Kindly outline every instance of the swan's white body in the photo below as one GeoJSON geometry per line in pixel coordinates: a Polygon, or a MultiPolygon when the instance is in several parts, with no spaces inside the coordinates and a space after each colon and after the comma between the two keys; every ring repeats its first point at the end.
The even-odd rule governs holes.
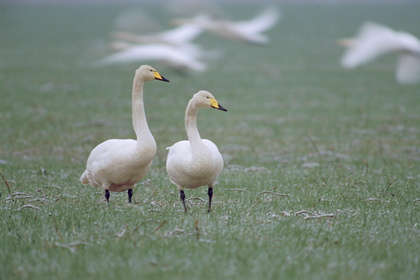
{"type": "Polygon", "coordinates": [[[254,44],[267,44],[269,40],[267,36],[261,34],[273,27],[279,21],[279,12],[274,9],[265,9],[261,13],[251,20],[234,22],[226,20],[215,20],[209,17],[210,16],[201,15],[185,20],[180,20],[174,21],[183,23],[187,22],[198,25],[200,27],[228,39],[254,44]]]}
{"type": "Polygon", "coordinates": [[[199,47],[191,44],[180,46],[173,46],[162,44],[129,45],[131,44],[122,43],[118,47],[123,49],[102,59],[96,63],[96,66],[104,66],[112,64],[121,64],[137,62],[158,61],[166,64],[179,70],[186,71],[204,72],[208,67],[202,62],[199,59],[203,54],[199,47]]]}
{"type": "Polygon", "coordinates": [[[150,66],[144,65],[136,70],[133,84],[132,101],[132,113],[133,125],[137,138],[136,140],[130,139],[113,139],[105,141],[94,148],[91,152],[87,161],[86,169],[80,178],[81,183],[85,185],[89,184],[93,186],[101,187],[105,190],[107,202],[109,198],[109,191],[120,192],[129,190],[129,201],[131,201],[131,191],[136,183],[142,179],[148,172],[156,152],[156,142],[148,127],[143,104],[143,86],[145,81],[156,80],[169,81],[164,78],[150,66]]]}
{"type": "Polygon", "coordinates": [[[114,33],[114,38],[121,40],[129,41],[140,44],[165,44],[177,46],[181,46],[189,43],[203,32],[202,28],[196,25],[192,24],[185,24],[180,26],[166,31],[153,34],[143,35],[135,34],[127,32],[118,32],[114,33]]]}
{"type": "Polygon", "coordinates": [[[340,41],[349,48],[340,60],[343,67],[351,69],[368,62],[386,53],[395,53],[399,54],[396,72],[396,77],[399,82],[405,84],[418,82],[420,79],[420,40],[410,34],[403,32],[397,32],[387,27],[373,23],[365,23],[360,29],[357,35],[354,39],[340,41]]]}
{"type": "Polygon", "coordinates": [[[198,131],[196,121],[199,108],[214,108],[226,111],[223,107],[219,105],[214,97],[208,91],[198,91],[189,102],[186,110],[185,119],[185,124],[188,140],[180,141],[168,148],[169,152],[167,157],[166,168],[171,182],[176,185],[180,191],[182,201],[186,213],[184,189],[194,189],[203,186],[208,186],[209,190],[209,207],[209,212],[211,208],[211,200],[212,188],[214,184],[221,172],[224,164],[223,159],[216,145],[208,139],[201,139],[200,135],[198,131]]]}
{"type": "Polygon", "coordinates": [[[194,189],[203,186],[213,185],[223,169],[223,159],[216,145],[211,141],[207,139],[200,139],[201,143],[191,144],[191,142],[186,140],[180,141],[169,147],[169,151],[167,163],[167,169],[171,182],[178,186],[179,190],[186,188],[189,189],[194,189]]]}

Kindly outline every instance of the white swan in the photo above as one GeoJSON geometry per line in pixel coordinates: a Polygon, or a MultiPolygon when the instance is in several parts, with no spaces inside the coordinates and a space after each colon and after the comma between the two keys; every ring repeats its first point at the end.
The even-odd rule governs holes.
{"type": "Polygon", "coordinates": [[[180,46],[172,46],[164,44],[155,44],[133,45],[126,43],[113,44],[122,50],[112,54],[96,62],[94,65],[98,67],[115,64],[123,64],[137,62],[157,61],[165,63],[169,66],[181,71],[202,72],[206,70],[207,66],[198,59],[204,54],[198,46],[191,44],[180,46]]]}
{"type": "Polygon", "coordinates": [[[344,68],[352,69],[358,66],[368,62],[384,54],[393,52],[399,55],[396,73],[396,77],[397,81],[404,84],[414,83],[420,81],[420,40],[410,34],[403,32],[397,32],[385,26],[369,22],[363,24],[355,38],[340,40],[338,43],[349,48],[341,59],[341,63],[344,68]]]}
{"type": "Polygon", "coordinates": [[[204,91],[198,91],[188,103],[185,115],[185,124],[188,140],[180,141],[167,148],[169,152],[167,157],[166,168],[171,182],[176,185],[180,191],[180,196],[186,213],[185,197],[184,188],[193,189],[203,186],[208,186],[208,191],[209,201],[208,210],[210,213],[213,190],[213,185],[221,172],[224,164],[223,159],[216,145],[208,139],[201,139],[196,122],[199,108],[215,108],[224,111],[228,111],[220,105],[218,103],[211,93],[204,91]]]}
{"type": "Polygon", "coordinates": [[[144,177],[150,168],[151,164],[156,152],[156,142],[148,127],[143,104],[143,87],[145,81],[157,80],[170,82],[162,76],[153,68],[147,65],[144,65],[136,70],[133,83],[132,98],[132,115],[133,125],[137,138],[136,140],[128,139],[113,139],[105,141],[94,148],[91,152],[87,161],[86,169],[80,178],[81,184],[102,187],[105,191],[105,197],[108,203],[110,195],[108,191],[121,192],[128,190],[128,201],[131,202],[133,186],[144,177]]]}
{"type": "Polygon", "coordinates": [[[142,44],[147,43],[151,44],[155,43],[172,45],[176,46],[180,46],[188,44],[202,33],[203,29],[197,25],[191,24],[185,24],[178,27],[165,31],[153,34],[141,35],[128,32],[115,32],[113,35],[114,38],[121,40],[129,41],[142,44]]]}
{"type": "Polygon", "coordinates": [[[201,14],[190,19],[179,19],[174,21],[175,24],[181,24],[190,23],[195,24],[202,28],[228,39],[254,44],[268,44],[269,38],[261,33],[270,29],[276,24],[280,16],[278,10],[274,9],[264,9],[261,13],[251,20],[234,22],[226,20],[216,20],[212,19],[208,16],[201,14]]]}

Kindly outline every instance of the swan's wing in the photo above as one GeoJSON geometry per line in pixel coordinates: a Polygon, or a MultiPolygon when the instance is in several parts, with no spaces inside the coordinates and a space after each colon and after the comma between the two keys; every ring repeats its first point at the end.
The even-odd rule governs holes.
{"type": "Polygon", "coordinates": [[[380,25],[368,23],[368,24],[363,25],[352,45],[348,49],[342,58],[341,61],[342,66],[346,68],[353,68],[374,59],[383,54],[399,50],[402,46],[398,34],[392,30],[380,25]]]}
{"type": "Polygon", "coordinates": [[[243,21],[237,22],[233,24],[234,28],[241,32],[246,33],[258,33],[263,32],[273,27],[278,21],[280,17],[280,14],[278,10],[274,9],[267,9],[265,10],[264,10],[257,16],[253,19],[248,21],[243,21]]]}
{"type": "Polygon", "coordinates": [[[187,44],[198,36],[202,33],[203,29],[197,25],[191,24],[185,24],[175,28],[161,32],[157,33],[144,35],[140,35],[128,32],[116,32],[112,34],[116,39],[130,41],[138,43],[148,43],[152,44],[163,43],[173,45],[178,45],[187,44]]]}
{"type": "MultiPolygon", "coordinates": [[[[194,50],[189,45],[181,48],[162,44],[147,44],[145,45],[138,45],[120,51],[110,55],[95,63],[96,66],[104,66],[114,64],[120,64],[136,62],[155,61],[160,61],[166,63],[166,64],[179,70],[182,70],[202,72],[206,70],[207,66],[192,55],[189,54],[194,50]]],[[[195,49],[197,57],[199,54],[199,50],[195,49]]]]}
{"type": "Polygon", "coordinates": [[[203,143],[211,150],[211,154],[215,157],[214,158],[218,160],[219,164],[221,164],[222,167],[223,165],[223,159],[219,150],[216,144],[215,144],[210,140],[206,139],[202,139],[203,143]]]}
{"type": "Polygon", "coordinates": [[[138,61],[161,60],[164,56],[165,52],[162,52],[161,48],[156,48],[152,46],[148,45],[141,46],[136,46],[127,48],[120,51],[112,54],[96,62],[95,66],[103,66],[113,64],[121,64],[134,62],[138,61]]]}
{"type": "Polygon", "coordinates": [[[99,169],[102,167],[110,165],[111,167],[113,162],[118,162],[122,158],[128,157],[132,154],[132,150],[136,147],[137,141],[130,139],[110,139],[101,143],[94,148],[91,152],[88,158],[87,163],[87,169],[91,171],[96,171],[92,168],[95,164],[99,164],[99,167],[95,167],[99,169]]]}
{"type": "Polygon", "coordinates": [[[185,44],[191,41],[200,35],[203,31],[203,29],[197,25],[193,24],[185,24],[176,28],[160,33],[160,35],[159,36],[169,43],[178,45],[185,44]]]}
{"type": "Polygon", "coordinates": [[[217,178],[220,174],[223,169],[224,163],[223,157],[218,149],[217,145],[215,144],[210,140],[206,139],[202,139],[203,143],[211,150],[211,153],[213,157],[214,163],[214,174],[216,177],[217,178]]]}
{"type": "Polygon", "coordinates": [[[200,61],[194,59],[190,57],[180,56],[178,57],[173,57],[170,59],[164,60],[163,62],[172,67],[183,72],[187,71],[188,72],[203,72],[207,70],[207,65],[204,63],[200,61]]]}
{"type": "Polygon", "coordinates": [[[397,81],[403,84],[410,84],[415,83],[420,81],[420,57],[413,54],[407,53],[402,53],[399,57],[397,66],[396,77],[397,81]]]}
{"type": "Polygon", "coordinates": [[[211,140],[207,139],[202,139],[202,141],[212,152],[213,153],[220,153],[216,144],[214,144],[211,140]]]}
{"type": "Polygon", "coordinates": [[[186,140],[177,142],[170,147],[168,147],[168,153],[166,163],[166,169],[168,174],[170,178],[173,183],[178,185],[180,182],[185,180],[184,178],[187,176],[189,165],[191,161],[191,157],[192,153],[190,143],[186,140]]]}
{"type": "Polygon", "coordinates": [[[191,146],[189,141],[187,140],[183,140],[177,142],[171,146],[166,148],[168,151],[167,162],[172,160],[175,158],[181,157],[184,155],[186,156],[191,154],[191,146]]]}
{"type": "Polygon", "coordinates": [[[173,67],[183,71],[203,72],[203,71],[207,70],[207,65],[199,60],[203,55],[203,52],[198,46],[190,44],[182,45],[178,47],[168,47],[171,51],[167,53],[167,55],[164,62],[173,67]]]}
{"type": "Polygon", "coordinates": [[[369,38],[378,34],[393,34],[396,32],[390,28],[380,24],[372,22],[367,22],[362,25],[357,34],[356,38],[362,40],[366,38],[369,38]]]}

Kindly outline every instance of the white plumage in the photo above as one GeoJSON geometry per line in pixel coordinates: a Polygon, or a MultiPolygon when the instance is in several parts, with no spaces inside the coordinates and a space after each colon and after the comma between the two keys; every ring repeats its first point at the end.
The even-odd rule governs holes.
{"type": "Polygon", "coordinates": [[[211,203],[213,191],[213,185],[223,169],[224,161],[216,145],[209,140],[201,138],[197,128],[197,117],[199,108],[215,108],[224,111],[228,111],[220,105],[218,103],[212,94],[206,91],[198,91],[188,103],[185,115],[185,124],[188,140],[180,141],[168,148],[169,152],[167,157],[166,168],[171,182],[176,185],[180,191],[180,196],[186,213],[185,196],[184,189],[194,189],[203,186],[208,186],[209,203],[207,211],[211,211],[211,203]]]}
{"type": "Polygon", "coordinates": [[[145,81],[157,80],[169,82],[166,78],[162,77],[155,69],[147,65],[143,65],[136,71],[133,83],[132,100],[132,113],[133,125],[137,138],[136,140],[130,139],[113,139],[105,141],[94,148],[91,152],[87,161],[86,169],[80,178],[81,184],[102,187],[105,191],[105,196],[108,203],[109,199],[109,191],[120,192],[128,190],[128,198],[130,203],[131,201],[133,186],[146,175],[150,168],[151,164],[156,152],[156,142],[148,127],[143,104],[143,87],[145,81]]]}
{"type": "Polygon", "coordinates": [[[96,66],[104,66],[114,64],[123,64],[137,62],[142,62],[157,61],[162,62],[172,67],[182,71],[191,71],[202,72],[206,70],[207,66],[198,59],[204,54],[198,46],[191,44],[179,46],[174,46],[163,44],[155,44],[133,45],[125,43],[122,43],[117,46],[123,50],[121,50],[106,57],[96,62],[96,66]]]}
{"type": "Polygon", "coordinates": [[[175,20],[175,23],[182,23],[180,24],[189,23],[194,24],[202,28],[228,39],[254,44],[268,44],[269,38],[261,33],[270,29],[278,22],[280,15],[276,9],[265,9],[253,19],[246,21],[242,21],[234,22],[226,20],[215,20],[208,16],[201,14],[190,19],[183,19],[175,20]]]}
{"type": "Polygon", "coordinates": [[[141,35],[128,32],[116,32],[113,34],[116,39],[134,42],[134,43],[145,44],[145,43],[150,44],[165,44],[177,46],[180,46],[191,43],[191,41],[197,37],[203,32],[202,28],[194,24],[185,24],[175,28],[165,31],[153,34],[141,35]]]}
{"type": "Polygon", "coordinates": [[[397,81],[404,84],[414,83],[420,81],[420,40],[408,33],[395,31],[382,25],[368,22],[361,27],[356,37],[352,39],[342,40],[339,42],[348,48],[341,60],[342,66],[346,68],[351,69],[368,62],[386,53],[398,53],[398,60],[396,72],[396,77],[397,81]]]}

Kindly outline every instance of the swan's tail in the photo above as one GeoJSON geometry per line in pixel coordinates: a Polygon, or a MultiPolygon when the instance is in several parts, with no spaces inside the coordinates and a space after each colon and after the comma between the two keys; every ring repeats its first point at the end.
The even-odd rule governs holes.
{"type": "Polygon", "coordinates": [[[86,169],[80,178],[80,182],[84,185],[86,185],[90,183],[89,178],[89,173],[91,173],[87,170],[86,169]]]}

